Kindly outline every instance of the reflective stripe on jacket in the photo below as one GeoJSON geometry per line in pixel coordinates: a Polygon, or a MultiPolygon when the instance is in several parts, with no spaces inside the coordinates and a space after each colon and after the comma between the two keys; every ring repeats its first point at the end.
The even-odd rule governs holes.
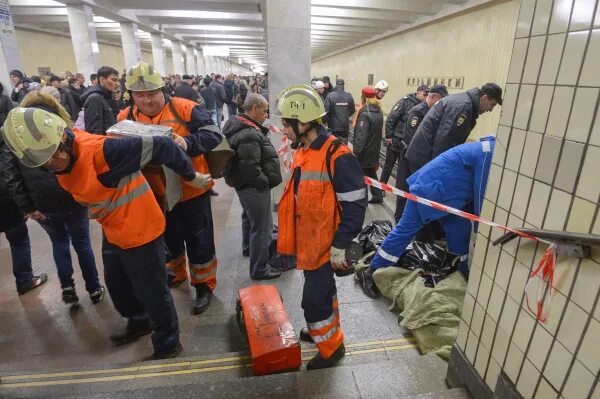
{"type": "MultiPolygon", "coordinates": [[[[102,226],[107,241],[124,249],[141,246],[159,237],[165,229],[165,220],[162,212],[145,178],[139,171],[125,176],[119,182],[117,186],[113,188],[107,187],[99,181],[98,176],[110,170],[104,155],[104,143],[107,137],[78,131],[73,144],[73,152],[77,160],[69,173],[57,175],[59,183],[64,189],[72,194],[75,200],[89,207],[90,218],[96,218],[102,226]]],[[[145,140],[142,145],[143,152],[147,152],[145,147],[149,146],[151,154],[152,141],[145,140]]]]}
{"type": "MultiPolygon", "coordinates": [[[[289,179],[278,207],[279,222],[278,252],[290,255],[295,254],[297,258],[297,269],[312,270],[317,269],[329,261],[329,254],[340,220],[340,213],[335,191],[333,185],[330,180],[325,161],[328,147],[336,138],[330,135],[319,149],[310,148],[300,148],[296,152],[292,166],[292,170],[300,169],[299,180],[296,196],[294,193],[295,178],[289,179]]],[[[338,157],[351,152],[345,145],[341,145],[331,156],[331,174],[335,175],[335,161],[338,157]]]]}

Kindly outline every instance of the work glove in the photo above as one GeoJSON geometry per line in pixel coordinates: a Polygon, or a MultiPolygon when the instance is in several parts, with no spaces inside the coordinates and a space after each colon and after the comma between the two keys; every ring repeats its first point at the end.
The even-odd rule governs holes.
{"type": "Polygon", "coordinates": [[[333,246],[330,249],[330,262],[334,270],[342,270],[347,269],[347,263],[344,249],[340,249],[333,246]]]}
{"type": "Polygon", "coordinates": [[[192,186],[201,189],[207,188],[209,184],[213,181],[212,177],[208,174],[204,174],[197,172],[196,173],[195,178],[191,181],[187,182],[192,186]]]}

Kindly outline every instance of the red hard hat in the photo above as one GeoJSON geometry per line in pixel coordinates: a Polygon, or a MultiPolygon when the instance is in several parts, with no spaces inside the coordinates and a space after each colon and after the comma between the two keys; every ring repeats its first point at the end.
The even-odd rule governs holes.
{"type": "Polygon", "coordinates": [[[376,90],[372,87],[370,86],[366,86],[362,88],[362,96],[363,96],[367,98],[375,98],[377,93],[376,94],[376,90]]]}

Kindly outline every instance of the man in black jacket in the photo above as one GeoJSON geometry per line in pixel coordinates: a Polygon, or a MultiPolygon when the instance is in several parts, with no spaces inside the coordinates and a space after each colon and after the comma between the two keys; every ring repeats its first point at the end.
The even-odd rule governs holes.
{"type": "Polygon", "coordinates": [[[210,85],[215,90],[216,94],[216,103],[217,123],[217,127],[221,127],[222,118],[223,106],[227,101],[225,90],[223,84],[224,81],[222,76],[220,74],[216,74],[214,79],[210,85]]]}
{"type": "Polygon", "coordinates": [[[230,117],[223,128],[223,132],[231,147],[237,152],[224,174],[226,183],[235,188],[243,208],[242,221],[243,240],[242,247],[244,256],[250,256],[250,277],[254,280],[264,280],[278,278],[282,273],[271,268],[269,262],[269,246],[271,239],[273,226],[271,204],[271,189],[282,182],[278,156],[267,135],[270,130],[262,125],[268,110],[268,102],[262,95],[253,93],[248,95],[244,105],[245,113],[230,117]]]}
{"type": "Polygon", "coordinates": [[[355,113],[355,104],[352,95],[348,92],[344,91],[344,79],[337,79],[335,89],[326,96],[324,103],[326,114],[326,118],[328,126],[328,130],[335,136],[341,139],[346,145],[348,141],[350,123],[349,118],[355,113]]]}
{"type": "Polygon", "coordinates": [[[191,86],[192,84],[192,80],[191,76],[187,75],[183,75],[181,83],[176,87],[173,93],[174,97],[184,98],[188,99],[192,101],[198,102],[198,92],[194,90],[191,86]]]}
{"type": "Polygon", "coordinates": [[[81,100],[83,104],[84,112],[84,116],[85,130],[90,133],[105,135],[107,129],[116,123],[116,117],[112,103],[114,100],[113,95],[120,86],[119,75],[118,71],[112,67],[104,66],[97,71],[98,79],[98,86],[91,87],[82,95],[81,100]]]}
{"type": "Polygon", "coordinates": [[[426,115],[417,130],[406,153],[407,158],[412,174],[431,160],[443,152],[457,145],[464,143],[475,126],[479,115],[492,111],[496,104],[502,105],[502,90],[496,83],[487,83],[479,88],[472,89],[443,98],[426,115]]]}
{"type": "Polygon", "coordinates": [[[62,79],[57,75],[53,75],[50,79],[50,85],[58,90],[60,94],[60,101],[61,103],[68,113],[72,121],[76,121],[80,110],[80,106],[73,96],[70,90],[63,87],[62,83],[62,79]]]}
{"type": "Polygon", "coordinates": [[[203,81],[204,86],[200,90],[200,94],[204,101],[204,107],[207,113],[209,113],[211,118],[216,126],[220,126],[217,120],[216,96],[217,96],[215,89],[211,85],[211,79],[207,77],[203,81]]]}
{"type": "Polygon", "coordinates": [[[416,93],[409,93],[398,101],[393,107],[386,120],[385,129],[386,145],[387,145],[385,162],[381,176],[381,181],[387,183],[391,174],[393,167],[399,157],[405,150],[407,146],[404,141],[404,128],[408,112],[411,108],[425,100],[429,92],[429,87],[426,85],[420,85],[417,89],[416,93]]]}

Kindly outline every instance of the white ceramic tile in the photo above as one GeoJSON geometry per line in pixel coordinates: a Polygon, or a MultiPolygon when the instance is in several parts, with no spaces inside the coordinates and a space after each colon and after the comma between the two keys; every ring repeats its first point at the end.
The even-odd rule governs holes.
{"type": "Polygon", "coordinates": [[[563,141],[561,138],[548,135],[546,135],[543,140],[536,170],[535,178],[548,184],[552,184],[553,182],[557,167],[563,141]]]}
{"type": "Polygon", "coordinates": [[[525,351],[529,342],[535,324],[535,320],[530,314],[523,310],[521,310],[518,317],[515,330],[512,338],[514,343],[518,346],[521,351],[525,351]]]}
{"type": "Polygon", "coordinates": [[[535,395],[535,399],[555,399],[558,397],[558,393],[543,377],[538,387],[537,391],[535,395]]]}
{"type": "Polygon", "coordinates": [[[548,355],[549,350],[553,339],[552,335],[548,333],[545,329],[538,326],[535,330],[527,355],[528,359],[540,370],[541,370],[548,355]]]}
{"type": "Polygon", "coordinates": [[[507,354],[509,343],[509,333],[505,331],[501,328],[498,328],[496,332],[492,353],[492,357],[500,363],[500,364],[504,363],[504,360],[507,354]]]}
{"type": "MultiPolygon", "coordinates": [[[[589,140],[589,144],[597,146],[600,146],[600,107],[598,107],[594,121],[594,122],[589,140]]],[[[598,67],[600,70],[600,63],[598,67]]],[[[600,74],[597,75],[600,76],[600,74]]]]}
{"type": "Polygon", "coordinates": [[[466,346],[465,354],[467,358],[471,364],[472,365],[474,364],[477,347],[479,342],[478,337],[474,334],[472,330],[470,330],[466,346]]]}
{"type": "Polygon", "coordinates": [[[530,177],[534,176],[541,147],[543,135],[530,131],[527,134],[527,135],[522,158],[520,165],[520,173],[530,177]]]}
{"type": "MultiPolygon", "coordinates": [[[[496,165],[491,164],[490,168],[490,172],[489,174],[487,187],[486,189],[485,198],[495,204],[499,190],[500,183],[502,172],[502,168],[496,165]]],[[[482,214],[486,209],[485,202],[482,210],[482,214]]],[[[493,212],[493,207],[496,205],[492,205],[491,209],[493,212]]]]}
{"type": "Polygon", "coordinates": [[[491,348],[494,339],[494,335],[496,331],[496,327],[497,325],[493,319],[489,315],[485,317],[482,332],[480,339],[481,343],[487,348],[491,348]]]}
{"type": "Polygon", "coordinates": [[[554,387],[560,387],[562,384],[566,376],[568,368],[572,360],[573,356],[560,343],[555,341],[545,370],[544,375],[554,387]]]}
{"type": "Polygon", "coordinates": [[[600,193],[600,181],[598,178],[598,171],[600,171],[600,147],[592,146],[587,146],[587,152],[585,156],[583,165],[576,191],[577,196],[581,197],[594,203],[598,201],[598,197],[600,193]]]}
{"type": "Polygon", "coordinates": [[[565,296],[558,291],[555,291],[550,309],[548,315],[547,321],[541,324],[542,327],[547,330],[550,334],[555,335],[558,329],[558,325],[560,321],[562,315],[567,304],[567,300],[565,296]]]}
{"type": "Polygon", "coordinates": [[[529,47],[527,53],[522,81],[522,83],[528,83],[533,84],[537,83],[538,76],[540,72],[540,67],[544,51],[546,36],[538,36],[536,37],[532,37],[529,41],[529,47]]]}
{"type": "Polygon", "coordinates": [[[486,251],[487,246],[485,242],[483,241],[478,242],[480,243],[475,243],[474,251],[472,259],[472,263],[480,267],[484,264],[484,259],[486,251]]]}
{"type": "Polygon", "coordinates": [[[532,398],[533,396],[536,384],[540,376],[540,373],[529,360],[526,359],[523,365],[522,371],[517,383],[517,391],[521,394],[523,398],[528,399],[532,398]]]}
{"type": "Polygon", "coordinates": [[[513,272],[510,283],[508,289],[509,296],[513,298],[515,301],[520,302],[523,296],[524,290],[529,274],[529,269],[524,266],[519,262],[516,262],[513,268],[513,272]]]}
{"type": "Polygon", "coordinates": [[[558,137],[564,137],[574,94],[574,87],[565,87],[559,86],[555,88],[555,90],[546,132],[546,134],[558,137]]]}
{"type": "Polygon", "coordinates": [[[583,334],[587,319],[587,314],[573,302],[569,302],[566,308],[563,320],[559,328],[557,338],[571,353],[575,353],[579,341],[583,334]]]}
{"type": "Polygon", "coordinates": [[[532,193],[525,221],[537,227],[541,227],[543,222],[544,216],[550,193],[550,186],[544,183],[534,181],[532,193]]]}
{"type": "Polygon", "coordinates": [[[504,371],[513,382],[517,381],[517,378],[522,364],[524,359],[524,355],[522,351],[513,343],[510,344],[506,360],[504,367],[504,371]]]}
{"type": "Polygon", "coordinates": [[[481,335],[483,323],[485,316],[485,310],[480,304],[476,302],[474,308],[473,315],[470,327],[471,329],[477,337],[480,337],[481,335]]]}
{"type": "Polygon", "coordinates": [[[509,141],[510,133],[512,129],[509,126],[499,125],[496,136],[496,145],[495,145],[492,159],[492,163],[502,167],[504,166],[505,159],[506,157],[507,145],[509,141]]]}
{"type": "Polygon", "coordinates": [[[489,363],[487,372],[485,376],[485,381],[489,388],[490,388],[493,392],[497,383],[497,379],[501,371],[501,368],[499,364],[493,359],[495,358],[491,358],[489,363]]]}
{"type": "Polygon", "coordinates": [[[469,329],[466,323],[462,320],[461,319],[459,326],[459,328],[456,341],[458,346],[463,352],[464,354],[466,347],[467,338],[469,331],[469,329]]]}
{"type": "Polygon", "coordinates": [[[572,32],[568,34],[564,52],[557,81],[557,84],[572,85],[576,84],[581,66],[582,61],[585,48],[589,33],[589,31],[580,31],[578,32],[572,32]]]}
{"type": "Polygon", "coordinates": [[[600,86],[600,74],[597,73],[600,69],[600,29],[594,29],[592,32],[589,44],[586,53],[583,67],[579,83],[579,85],[586,86],[592,86],[596,87],[600,86]]]}
{"type": "MultiPolygon", "coordinates": [[[[498,268],[495,278],[495,282],[504,292],[508,287],[509,281],[515,259],[506,252],[505,251],[501,251],[499,259],[498,268]]],[[[494,319],[497,320],[497,318],[494,319]]]]}
{"type": "Polygon", "coordinates": [[[594,375],[579,362],[576,360],[568,378],[562,394],[563,398],[568,399],[573,399],[586,398],[589,394],[594,382],[594,375]]]}
{"type": "Polygon", "coordinates": [[[596,208],[596,204],[576,197],[573,202],[566,230],[570,232],[583,233],[588,233],[590,230],[596,208]]]}
{"type": "Polygon", "coordinates": [[[528,240],[520,240],[519,246],[516,257],[522,264],[529,265],[533,262],[535,254],[536,246],[535,242],[528,240]]]}
{"type": "MultiPolygon", "coordinates": [[[[495,275],[498,263],[500,252],[500,248],[497,246],[489,245],[487,254],[485,262],[483,269],[485,275],[491,278],[495,275]]],[[[490,288],[491,290],[491,285],[490,288]]]]}
{"type": "Polygon", "coordinates": [[[522,85],[520,90],[517,104],[518,104],[514,114],[514,120],[512,126],[518,128],[523,129],[527,129],[535,92],[536,85],[526,85],[522,85]]]}
{"type": "Polygon", "coordinates": [[[586,332],[580,349],[577,355],[577,357],[588,369],[593,371],[600,369],[600,357],[598,353],[600,346],[600,324],[596,319],[592,319],[586,332]]]}
{"type": "Polygon", "coordinates": [[[487,370],[487,366],[490,355],[488,349],[480,342],[477,353],[475,363],[475,368],[481,377],[485,376],[487,370]]]}
{"type": "Polygon", "coordinates": [[[522,39],[516,39],[514,42],[512,55],[510,61],[510,65],[508,74],[507,79],[507,83],[520,83],[523,70],[527,53],[527,48],[529,40],[527,37],[522,39]]]}
{"type": "Polygon", "coordinates": [[[572,193],[574,190],[577,176],[581,167],[582,160],[585,144],[574,142],[576,141],[565,140],[562,150],[560,162],[554,183],[555,187],[563,190],[568,193],[572,193]]]}
{"type": "Polygon", "coordinates": [[[593,27],[596,28],[600,27],[600,8],[597,8],[596,11],[593,24],[593,27]]]}
{"type": "Polygon", "coordinates": [[[571,299],[588,313],[592,311],[592,307],[595,299],[591,293],[595,292],[600,286],[600,265],[589,259],[583,259],[579,269],[575,285],[571,299]]]}
{"type": "Polygon", "coordinates": [[[538,82],[540,84],[555,85],[556,80],[559,69],[566,37],[566,33],[561,33],[559,34],[549,35],[547,41],[542,65],[538,82]]]}
{"type": "Polygon", "coordinates": [[[494,284],[487,310],[488,315],[495,321],[498,321],[499,319],[502,307],[506,294],[504,290],[500,288],[497,284],[494,284]]]}
{"type": "Polygon", "coordinates": [[[505,210],[509,210],[512,200],[516,184],[516,180],[517,174],[510,170],[505,169],[503,176],[499,195],[497,205],[501,207],[505,210]]]}
{"type": "Polygon", "coordinates": [[[552,13],[549,30],[549,33],[556,33],[563,32],[567,31],[568,26],[572,7],[573,3],[573,0],[555,0],[553,4],[553,8],[552,13]]]}
{"type": "MultiPolygon", "coordinates": [[[[514,128],[512,131],[509,144],[505,167],[511,170],[516,172],[518,171],[524,146],[526,135],[526,131],[520,129],[514,128]]],[[[496,148],[499,146],[495,146],[494,152],[496,152],[496,148]]]]}
{"type": "Polygon", "coordinates": [[[510,335],[516,323],[518,315],[520,311],[519,302],[518,302],[509,296],[505,300],[504,308],[503,309],[499,324],[500,328],[510,335]]]}
{"type": "Polygon", "coordinates": [[[563,230],[566,220],[570,202],[572,196],[561,190],[556,189],[552,189],[552,192],[545,220],[544,219],[543,229],[558,230],[563,230]]]}
{"type": "Polygon", "coordinates": [[[548,28],[548,24],[550,19],[550,14],[552,7],[552,0],[538,0],[535,7],[535,11],[531,33],[532,36],[545,34],[548,28]]]}
{"type": "Polygon", "coordinates": [[[524,37],[529,36],[536,2],[533,0],[523,0],[521,4],[519,16],[517,24],[516,37],[524,37]]]}
{"type": "Polygon", "coordinates": [[[489,297],[491,293],[492,285],[493,283],[491,278],[485,273],[482,273],[480,285],[476,299],[477,302],[481,304],[487,304],[489,297]]]}
{"type": "Polygon", "coordinates": [[[577,271],[580,260],[579,258],[559,255],[555,264],[554,281],[554,285],[557,290],[566,296],[568,295],[574,282],[575,275],[577,271]]]}
{"type": "Polygon", "coordinates": [[[476,266],[477,265],[471,265],[469,279],[467,287],[467,292],[473,296],[474,298],[476,294],[479,284],[481,278],[482,272],[481,268],[476,266]]]}
{"type": "MultiPolygon", "coordinates": [[[[502,245],[503,250],[513,257],[517,257],[516,256],[520,239],[514,239],[502,245]]],[[[513,214],[510,214],[509,219],[507,226],[515,228],[525,227],[524,220],[518,217],[513,214]]]]}
{"type": "Polygon", "coordinates": [[[590,28],[595,9],[596,1],[592,0],[576,0],[573,7],[569,29],[571,31],[581,30],[590,28]]]}
{"type": "Polygon", "coordinates": [[[566,138],[577,142],[586,143],[590,130],[596,107],[599,90],[598,88],[578,88],[576,92],[573,107],[566,134],[566,138]]]}
{"type": "Polygon", "coordinates": [[[519,85],[517,84],[507,84],[504,93],[503,104],[501,109],[500,124],[511,126],[516,104],[517,96],[519,85]]]}
{"type": "Polygon", "coordinates": [[[469,293],[466,293],[465,297],[464,298],[462,312],[461,317],[469,326],[471,323],[472,317],[475,304],[475,300],[473,296],[469,293]]]}

